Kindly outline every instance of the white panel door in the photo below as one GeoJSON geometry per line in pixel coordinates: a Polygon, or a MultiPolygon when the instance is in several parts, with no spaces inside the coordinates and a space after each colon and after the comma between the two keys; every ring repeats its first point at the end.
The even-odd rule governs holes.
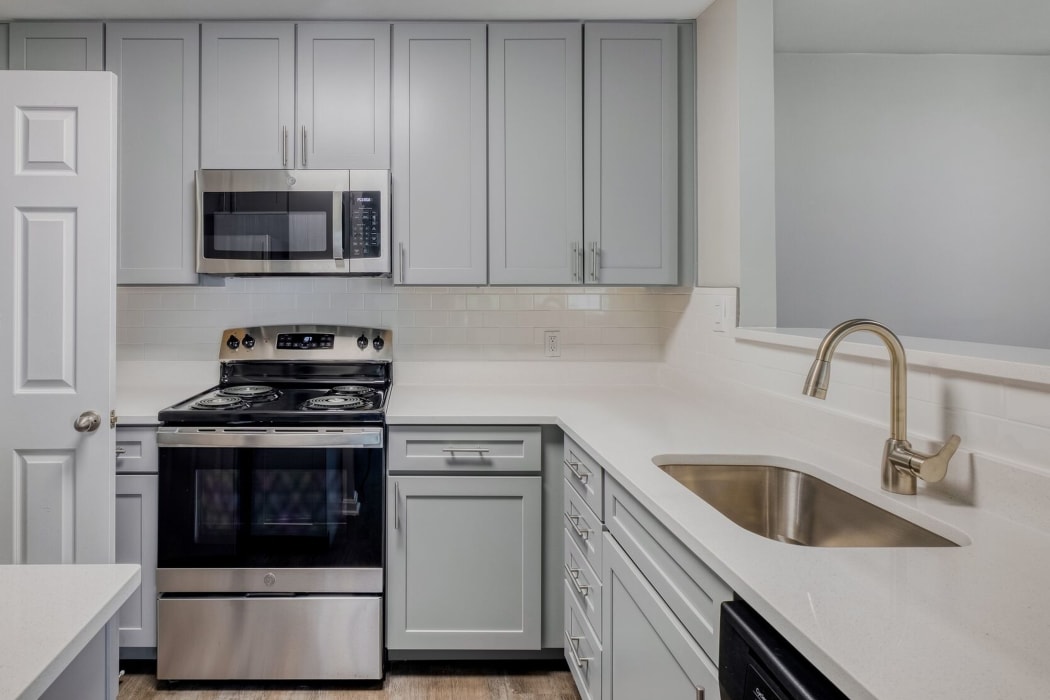
{"type": "Polygon", "coordinates": [[[114,432],[108,423],[114,395],[115,301],[115,223],[117,78],[108,72],[9,72],[0,73],[0,276],[0,327],[6,331],[0,346],[0,394],[4,403],[4,418],[0,423],[0,563],[111,563],[114,559],[114,432]],[[101,419],[96,430],[78,433],[73,424],[91,410],[101,419]]]}
{"type": "Polygon", "coordinates": [[[318,22],[297,24],[297,94],[296,167],[327,169],[390,169],[390,25],[386,23],[356,22],[318,22]]]}

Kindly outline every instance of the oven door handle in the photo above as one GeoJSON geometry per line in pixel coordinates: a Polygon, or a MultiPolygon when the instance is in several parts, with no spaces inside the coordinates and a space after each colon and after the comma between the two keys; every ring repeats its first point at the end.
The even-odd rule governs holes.
{"type": "Polygon", "coordinates": [[[157,430],[157,445],[165,447],[205,447],[264,448],[269,447],[302,448],[379,448],[384,446],[383,428],[339,428],[321,427],[299,428],[209,428],[162,426],[157,430]]]}

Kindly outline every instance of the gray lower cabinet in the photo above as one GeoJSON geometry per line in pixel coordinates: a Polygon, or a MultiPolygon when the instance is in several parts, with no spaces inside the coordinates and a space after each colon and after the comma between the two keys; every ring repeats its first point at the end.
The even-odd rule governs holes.
{"type": "Polygon", "coordinates": [[[157,592],[156,587],[158,480],[157,474],[130,474],[118,473],[116,477],[116,562],[139,564],[141,568],[141,585],[118,612],[119,642],[122,657],[132,658],[150,656],[157,645],[157,592]]]}
{"type": "Polygon", "coordinates": [[[295,24],[282,22],[207,22],[201,27],[201,167],[211,169],[279,169],[293,167],[295,139],[295,24]]]}
{"type": "Polygon", "coordinates": [[[66,71],[103,69],[103,24],[99,22],[13,22],[9,30],[9,68],[13,70],[53,70],[66,71]]]}
{"type": "Polygon", "coordinates": [[[582,260],[583,245],[582,82],[582,25],[578,23],[498,23],[489,25],[488,93],[489,103],[489,280],[493,284],[577,284],[583,281],[582,260]]]}
{"type": "Polygon", "coordinates": [[[675,284],[678,280],[678,81],[677,24],[598,23],[584,25],[584,168],[585,282],[595,284],[675,284]]]}
{"type": "Polygon", "coordinates": [[[541,476],[490,476],[390,476],[387,485],[387,647],[392,650],[537,650],[541,648],[541,476]]]}
{"type": "Polygon", "coordinates": [[[392,80],[392,158],[394,283],[402,284],[481,285],[487,282],[486,25],[482,23],[408,23],[394,25],[392,80]]]}
{"type": "Polygon", "coordinates": [[[602,686],[604,700],[635,700],[639,698],[659,698],[663,700],[692,700],[713,699],[719,696],[717,669],[609,533],[604,536],[603,607],[604,628],[603,673],[602,686]]]}
{"type": "Polygon", "coordinates": [[[107,23],[106,68],[118,76],[120,83],[119,99],[118,284],[195,284],[198,280],[195,270],[195,218],[194,173],[198,168],[199,138],[199,25],[195,23],[117,23],[107,23]]]}

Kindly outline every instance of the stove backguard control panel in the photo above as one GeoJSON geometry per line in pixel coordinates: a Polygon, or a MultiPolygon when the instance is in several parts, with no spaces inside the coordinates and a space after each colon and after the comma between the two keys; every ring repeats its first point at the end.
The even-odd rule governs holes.
{"type": "Polygon", "coordinates": [[[235,328],[222,331],[219,360],[292,360],[389,361],[393,359],[392,334],[390,330],[350,326],[303,325],[282,325],[235,328]]]}

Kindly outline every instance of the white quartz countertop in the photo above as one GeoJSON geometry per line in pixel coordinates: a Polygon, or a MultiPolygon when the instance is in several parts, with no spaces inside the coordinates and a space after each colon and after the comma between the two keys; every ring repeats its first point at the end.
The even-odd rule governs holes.
{"type": "MultiPolygon", "coordinates": [[[[498,382],[498,371],[480,381],[459,383],[480,370],[437,363],[435,370],[410,370],[398,366],[387,414],[388,424],[557,424],[583,447],[616,479],[852,699],[875,698],[882,700],[1045,697],[1050,680],[1050,666],[1043,657],[1050,644],[1050,533],[1014,523],[991,511],[961,503],[921,485],[919,496],[897,496],[880,491],[880,443],[864,463],[789,434],[748,401],[762,400],[759,395],[745,400],[661,387],[652,366],[638,362],[615,379],[596,371],[583,382],[556,371],[534,386],[518,375],[512,384],[498,382]],[[947,548],[804,548],[768,540],[738,527],[653,465],[653,457],[668,454],[772,456],[966,546],[947,548]]],[[[175,397],[150,396],[148,384],[137,382],[131,395],[118,394],[118,412],[147,419],[159,409],[216,383],[217,375],[182,387],[175,397]]],[[[950,469],[966,469],[957,457],[950,469]]]]}
{"type": "Polygon", "coordinates": [[[127,564],[108,565],[0,565],[0,698],[26,700],[38,698],[128,599],[140,583],[140,566],[127,564]]]}
{"type": "Polygon", "coordinates": [[[1043,656],[1050,646],[1050,536],[985,512],[921,491],[919,496],[896,496],[880,491],[879,454],[860,466],[750,418],[746,409],[728,407],[716,398],[694,398],[656,387],[512,386],[448,387],[397,384],[388,409],[388,424],[557,423],[732,587],[851,698],[878,698],[882,700],[1045,697],[1050,668],[1043,656]],[[657,468],[651,458],[665,454],[775,455],[850,492],[967,546],[952,548],[805,548],[772,541],[741,529],[657,468]],[[843,478],[840,473],[869,474],[861,483],[843,478]]]}

